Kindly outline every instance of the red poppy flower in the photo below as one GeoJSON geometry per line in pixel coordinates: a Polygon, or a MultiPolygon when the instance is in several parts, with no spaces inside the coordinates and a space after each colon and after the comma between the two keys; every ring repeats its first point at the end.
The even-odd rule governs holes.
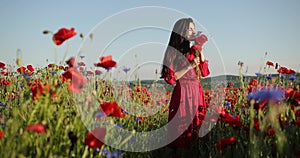
{"type": "Polygon", "coordinates": [[[36,71],[35,70],[32,66],[33,65],[27,65],[27,69],[31,71],[32,72],[36,71]]]}
{"type": "Polygon", "coordinates": [[[288,69],[286,73],[287,74],[295,74],[295,71],[291,69],[288,69]]]}
{"type": "Polygon", "coordinates": [[[32,131],[38,133],[42,133],[46,132],[46,129],[44,125],[40,123],[38,124],[32,124],[27,126],[27,130],[30,131],[32,131]]]}
{"type": "Polygon", "coordinates": [[[109,69],[113,67],[116,67],[117,66],[116,62],[112,60],[112,56],[110,55],[108,56],[104,56],[100,57],[100,61],[102,62],[98,63],[93,64],[98,67],[102,67],[108,70],[109,69]]]}
{"type": "Polygon", "coordinates": [[[102,72],[99,70],[95,70],[95,74],[98,75],[100,75],[102,72]]]}
{"type": "Polygon", "coordinates": [[[0,139],[3,137],[5,133],[1,131],[0,132],[0,139]]]}
{"type": "Polygon", "coordinates": [[[300,126],[300,118],[298,118],[295,123],[296,125],[300,126]]]}
{"type": "Polygon", "coordinates": [[[131,96],[133,100],[137,101],[139,104],[140,100],[142,102],[144,102],[144,104],[148,104],[150,100],[150,95],[151,95],[149,91],[148,91],[146,87],[137,86],[133,88],[133,92],[129,95],[131,96]]]}
{"type": "Polygon", "coordinates": [[[83,62],[78,62],[77,64],[80,66],[84,66],[87,65],[83,62]]]}
{"type": "Polygon", "coordinates": [[[114,101],[110,101],[112,102],[105,102],[100,105],[103,112],[106,112],[104,113],[108,116],[119,117],[123,117],[124,115],[123,111],[122,113],[122,108],[114,101]]]}
{"type": "Polygon", "coordinates": [[[85,140],[85,144],[91,148],[95,149],[98,148],[100,149],[104,143],[101,141],[99,140],[104,140],[106,133],[106,129],[104,128],[97,128],[87,134],[85,140]]]}
{"type": "Polygon", "coordinates": [[[0,75],[7,76],[8,76],[8,72],[0,72],[0,75]]]}
{"type": "Polygon", "coordinates": [[[7,86],[11,84],[10,83],[9,80],[4,79],[3,82],[3,84],[7,86]]]}
{"type": "Polygon", "coordinates": [[[76,35],[75,29],[73,28],[69,29],[65,28],[61,28],[60,30],[59,28],[59,31],[53,35],[53,40],[56,45],[60,45],[66,40],[76,35]]]}
{"type": "Polygon", "coordinates": [[[254,124],[254,128],[259,131],[260,131],[260,123],[258,119],[257,118],[253,118],[254,124]]]}
{"type": "Polygon", "coordinates": [[[274,63],[270,61],[268,61],[267,60],[266,65],[273,66],[274,66],[274,63]]]}
{"type": "Polygon", "coordinates": [[[89,75],[94,75],[94,72],[93,72],[89,70],[90,71],[85,72],[89,75]]]}
{"type": "Polygon", "coordinates": [[[267,133],[270,137],[271,136],[275,134],[275,130],[273,128],[269,128],[267,133]]]}
{"type": "Polygon", "coordinates": [[[65,62],[67,63],[69,67],[75,67],[76,66],[75,63],[76,65],[75,61],[75,57],[71,57],[70,59],[65,62]]]}
{"type": "Polygon", "coordinates": [[[237,129],[238,129],[243,126],[242,122],[240,122],[240,116],[238,115],[234,117],[230,115],[227,115],[225,119],[225,120],[232,128],[236,130],[237,129]]]}
{"type": "Polygon", "coordinates": [[[279,73],[283,74],[287,74],[288,70],[288,68],[281,66],[283,67],[281,67],[276,71],[279,73]]]}
{"type": "Polygon", "coordinates": [[[285,97],[287,98],[291,98],[294,94],[294,89],[293,88],[289,88],[286,90],[286,94],[285,97]]]}
{"type": "Polygon", "coordinates": [[[234,145],[236,142],[236,137],[231,137],[229,138],[223,138],[218,142],[216,146],[217,150],[223,153],[225,148],[230,145],[234,145]]]}
{"type": "Polygon", "coordinates": [[[18,67],[17,72],[22,73],[24,73],[26,70],[27,69],[23,66],[19,68],[18,67]]]}
{"type": "MultiPolygon", "coordinates": [[[[37,100],[40,95],[45,95],[51,92],[51,89],[52,85],[48,84],[41,85],[43,84],[39,83],[33,83],[31,88],[32,96],[32,100],[37,100]]],[[[52,92],[52,96],[53,94],[54,93],[56,92],[52,92]]]]}
{"type": "Polygon", "coordinates": [[[0,68],[4,70],[6,69],[5,64],[1,62],[0,63],[0,68]]]}
{"type": "Polygon", "coordinates": [[[195,41],[195,45],[192,47],[196,48],[194,49],[200,51],[201,53],[202,49],[202,48],[206,41],[207,43],[208,39],[206,35],[204,34],[200,34],[200,35],[196,37],[195,41]]]}
{"type": "Polygon", "coordinates": [[[71,79],[71,82],[69,86],[68,87],[69,90],[75,93],[79,93],[84,84],[88,83],[87,82],[87,79],[74,67],[72,67],[68,69],[63,75],[64,78],[67,79],[71,79]]]}
{"type": "Polygon", "coordinates": [[[49,69],[55,67],[59,67],[55,64],[48,64],[48,66],[47,66],[49,69]]]}
{"type": "Polygon", "coordinates": [[[250,83],[248,84],[252,86],[257,86],[258,85],[258,81],[256,79],[252,79],[250,83]]]}

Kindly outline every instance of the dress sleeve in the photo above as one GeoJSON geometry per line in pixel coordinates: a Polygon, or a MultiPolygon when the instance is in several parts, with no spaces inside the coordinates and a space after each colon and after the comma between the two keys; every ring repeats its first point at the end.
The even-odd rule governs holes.
{"type": "Polygon", "coordinates": [[[199,68],[201,72],[201,76],[204,77],[208,76],[210,73],[208,66],[208,60],[203,61],[205,62],[200,62],[199,67],[199,68]]]}
{"type": "Polygon", "coordinates": [[[172,85],[173,84],[176,82],[175,76],[175,72],[172,70],[174,70],[173,67],[168,67],[164,73],[164,75],[163,73],[164,79],[167,83],[172,85]]]}

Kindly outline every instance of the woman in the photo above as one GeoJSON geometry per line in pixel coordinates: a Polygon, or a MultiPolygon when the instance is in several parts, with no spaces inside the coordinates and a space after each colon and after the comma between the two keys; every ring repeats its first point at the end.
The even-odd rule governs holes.
{"type": "Polygon", "coordinates": [[[169,42],[163,61],[163,67],[161,73],[161,77],[169,84],[176,84],[173,91],[169,107],[168,128],[168,141],[172,142],[168,147],[177,148],[190,148],[192,141],[197,139],[198,135],[199,129],[204,118],[206,106],[204,99],[204,95],[200,81],[197,77],[200,75],[203,77],[209,76],[208,62],[203,55],[202,48],[203,43],[199,43],[195,42],[197,46],[190,47],[191,41],[195,40],[195,26],[193,20],[190,18],[183,18],[176,22],[172,31],[169,42]],[[198,50],[199,53],[198,57],[195,52],[198,50]]]}

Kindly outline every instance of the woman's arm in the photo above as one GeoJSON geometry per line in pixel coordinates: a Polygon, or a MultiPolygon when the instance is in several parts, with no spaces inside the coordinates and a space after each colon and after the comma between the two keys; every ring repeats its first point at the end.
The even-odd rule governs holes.
{"type": "Polygon", "coordinates": [[[200,58],[198,57],[196,57],[191,64],[189,64],[182,69],[176,72],[175,73],[174,75],[176,80],[180,79],[181,77],[191,69],[194,68],[200,64],[200,58]]]}
{"type": "Polygon", "coordinates": [[[199,57],[200,55],[201,62],[204,62],[205,61],[205,57],[204,56],[203,51],[200,51],[199,57]]]}

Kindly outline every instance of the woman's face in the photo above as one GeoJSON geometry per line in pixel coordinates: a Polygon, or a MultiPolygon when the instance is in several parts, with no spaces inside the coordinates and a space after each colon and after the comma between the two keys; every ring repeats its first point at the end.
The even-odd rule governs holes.
{"type": "Polygon", "coordinates": [[[192,40],[194,39],[195,31],[195,26],[193,22],[190,22],[189,27],[188,27],[186,36],[187,40],[191,41],[192,40]]]}

